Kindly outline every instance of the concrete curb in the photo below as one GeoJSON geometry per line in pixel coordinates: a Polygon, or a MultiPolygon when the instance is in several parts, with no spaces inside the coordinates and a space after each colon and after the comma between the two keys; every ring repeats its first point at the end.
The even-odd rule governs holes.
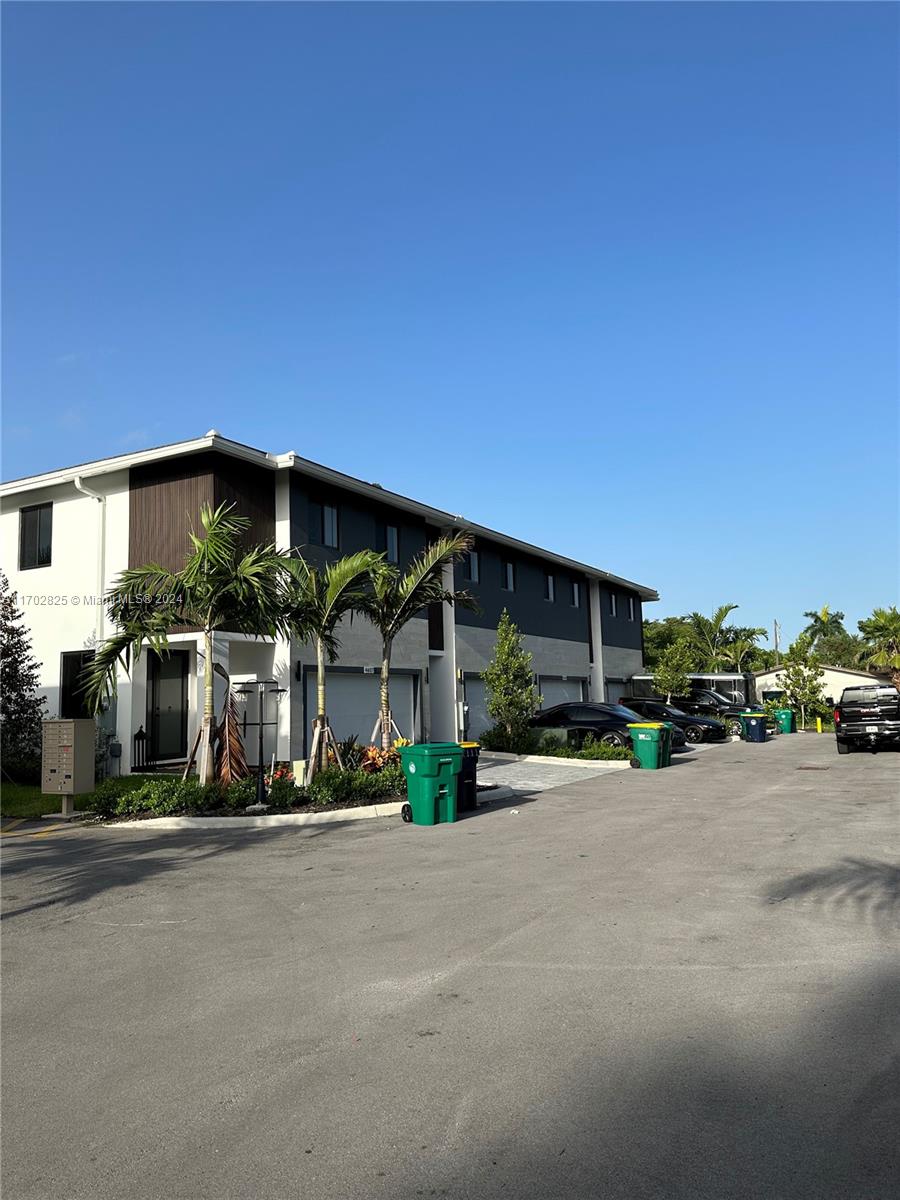
{"type": "Polygon", "coordinates": [[[619,761],[605,762],[593,760],[541,755],[519,755],[503,752],[489,752],[481,751],[480,760],[515,763],[533,763],[584,768],[602,771],[626,769],[630,769],[630,761],[619,761]]]}
{"type": "MultiPolygon", "coordinates": [[[[101,827],[113,830],[135,830],[146,829],[154,831],[241,829],[258,829],[344,823],[352,821],[399,816],[405,800],[388,803],[316,813],[276,813],[269,815],[222,817],[200,817],[174,816],[107,823],[101,827]]],[[[479,793],[485,803],[512,798],[516,793],[509,787],[499,786],[479,793]]]]}

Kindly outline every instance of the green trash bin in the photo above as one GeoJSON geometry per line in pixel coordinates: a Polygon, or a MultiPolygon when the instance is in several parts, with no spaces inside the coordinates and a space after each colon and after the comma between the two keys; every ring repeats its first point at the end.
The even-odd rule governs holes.
{"type": "Polygon", "coordinates": [[[407,781],[408,804],[404,806],[402,813],[404,820],[420,825],[433,825],[456,820],[457,777],[462,767],[463,749],[458,743],[423,743],[400,747],[401,766],[407,781]]]}
{"type": "Polygon", "coordinates": [[[764,743],[767,737],[766,716],[765,712],[746,712],[741,714],[740,719],[742,724],[744,740],[749,742],[764,743]]]}
{"type": "Polygon", "coordinates": [[[661,766],[666,767],[671,765],[671,759],[673,739],[674,723],[664,721],[659,723],[662,725],[664,736],[662,744],[661,757],[661,766]]]}
{"type": "Polygon", "coordinates": [[[667,731],[660,722],[648,722],[644,723],[630,723],[628,727],[632,741],[635,755],[639,762],[641,768],[655,770],[663,767],[663,748],[667,731]]]}
{"type": "Polygon", "coordinates": [[[792,709],[782,708],[775,710],[775,717],[777,726],[780,733],[791,733],[795,732],[794,721],[794,714],[792,709]]]}

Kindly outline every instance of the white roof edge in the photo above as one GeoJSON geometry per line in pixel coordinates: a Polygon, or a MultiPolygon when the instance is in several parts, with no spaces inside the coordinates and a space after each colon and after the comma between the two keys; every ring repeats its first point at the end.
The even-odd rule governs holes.
{"type": "Polygon", "coordinates": [[[646,601],[659,600],[656,590],[472,522],[457,514],[451,514],[301,457],[292,450],[282,454],[270,454],[213,433],[202,437],[97,460],[5,482],[0,485],[0,498],[72,482],[76,476],[87,479],[152,462],[208,450],[216,450],[273,470],[293,469],[377,501],[381,500],[444,526],[460,527],[521,552],[550,560],[581,574],[635,591],[646,601]]]}
{"type": "MultiPolygon", "coordinates": [[[[856,675],[871,679],[877,679],[879,673],[852,668],[847,668],[830,664],[820,664],[821,669],[856,675]]],[[[753,672],[754,676],[758,676],[780,671],[785,669],[785,663],[781,665],[763,669],[753,672]]],[[[888,671],[881,674],[887,675],[888,671]]]]}

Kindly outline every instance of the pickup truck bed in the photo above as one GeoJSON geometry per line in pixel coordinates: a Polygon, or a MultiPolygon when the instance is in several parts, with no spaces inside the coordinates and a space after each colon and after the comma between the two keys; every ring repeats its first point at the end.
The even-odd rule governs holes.
{"type": "Polygon", "coordinates": [[[845,689],[838,705],[834,711],[835,729],[838,753],[845,754],[854,748],[868,749],[874,752],[883,747],[900,744],[900,691],[889,685],[871,685],[845,689]]]}

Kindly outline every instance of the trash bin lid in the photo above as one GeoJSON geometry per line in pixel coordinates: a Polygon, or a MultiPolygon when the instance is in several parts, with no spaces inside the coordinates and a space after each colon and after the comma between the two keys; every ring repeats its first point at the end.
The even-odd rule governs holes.
{"type": "Polygon", "coordinates": [[[633,728],[643,728],[658,729],[662,728],[664,723],[660,722],[638,722],[634,723],[630,723],[626,726],[630,729],[633,728]]]}
{"type": "Polygon", "coordinates": [[[463,748],[480,748],[480,743],[476,741],[462,741],[457,744],[463,748]]]}
{"type": "Polygon", "coordinates": [[[461,745],[456,742],[435,742],[433,743],[420,743],[408,746],[400,747],[399,751],[401,755],[411,755],[427,757],[434,756],[441,756],[451,753],[460,753],[461,745]]]}

